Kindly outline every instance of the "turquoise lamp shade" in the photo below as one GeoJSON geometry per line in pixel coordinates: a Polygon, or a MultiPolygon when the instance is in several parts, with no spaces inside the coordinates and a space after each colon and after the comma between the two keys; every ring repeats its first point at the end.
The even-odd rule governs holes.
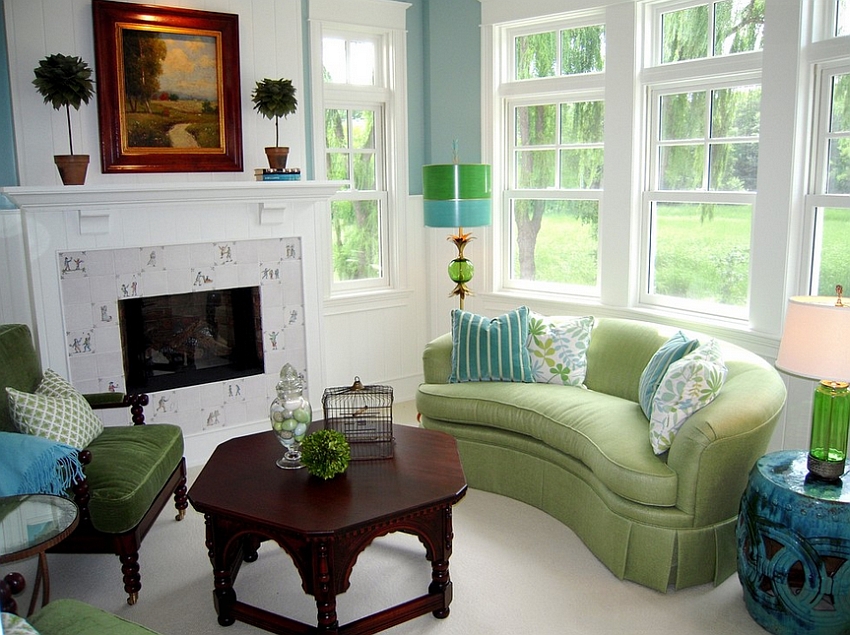
{"type": "Polygon", "coordinates": [[[486,226],[491,224],[491,188],[490,165],[484,164],[429,164],[423,167],[424,222],[427,227],[467,227],[486,226]]]}

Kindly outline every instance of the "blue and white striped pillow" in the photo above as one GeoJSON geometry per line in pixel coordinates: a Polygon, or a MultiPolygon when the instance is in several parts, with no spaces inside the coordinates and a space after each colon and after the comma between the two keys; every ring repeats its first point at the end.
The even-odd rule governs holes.
{"type": "Polygon", "coordinates": [[[535,382],[527,347],[528,335],[528,307],[520,306],[515,310],[493,319],[457,309],[452,311],[452,367],[449,381],[453,383],[479,381],[535,382]]]}

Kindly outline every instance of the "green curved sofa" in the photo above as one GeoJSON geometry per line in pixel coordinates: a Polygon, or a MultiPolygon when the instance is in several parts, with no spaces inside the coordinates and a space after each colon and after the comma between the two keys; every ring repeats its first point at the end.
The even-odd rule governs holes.
{"type": "MultiPolygon", "coordinates": [[[[445,431],[456,438],[469,486],[505,495],[538,507],[570,527],[615,575],[660,591],[709,583],[719,584],[736,570],[735,522],[749,473],[756,460],[764,454],[786,398],[786,388],[778,373],[763,358],[736,345],[720,342],[728,372],[725,384],[716,399],[687,419],[667,453],[655,456],[649,441],[649,423],[638,403],[639,376],[655,352],[676,330],[646,322],[614,318],[596,318],[587,355],[586,389],[537,383],[478,382],[449,383],[452,346],[450,333],[429,342],[423,354],[424,381],[417,390],[416,401],[422,427],[445,431]]],[[[703,342],[710,337],[692,333],[703,342]]]]}

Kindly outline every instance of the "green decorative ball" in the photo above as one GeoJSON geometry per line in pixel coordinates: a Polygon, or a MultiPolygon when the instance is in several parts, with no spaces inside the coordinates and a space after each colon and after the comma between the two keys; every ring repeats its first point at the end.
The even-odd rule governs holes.
{"type": "Polygon", "coordinates": [[[464,258],[457,258],[449,263],[448,268],[448,273],[451,280],[456,283],[467,283],[473,278],[474,270],[473,264],[468,260],[464,258]]]}
{"type": "Polygon", "coordinates": [[[333,430],[323,429],[314,432],[306,436],[301,443],[301,461],[305,466],[309,473],[324,479],[328,479],[346,471],[350,461],[350,446],[343,433],[333,430]]]}

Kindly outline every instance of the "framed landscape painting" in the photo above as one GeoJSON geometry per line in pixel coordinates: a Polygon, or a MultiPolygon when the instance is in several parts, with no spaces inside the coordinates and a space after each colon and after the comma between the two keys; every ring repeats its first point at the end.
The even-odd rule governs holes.
{"type": "Polygon", "coordinates": [[[97,93],[102,165],[103,173],[239,171],[243,169],[242,153],[238,26],[238,15],[101,0],[93,0],[97,93]]]}

